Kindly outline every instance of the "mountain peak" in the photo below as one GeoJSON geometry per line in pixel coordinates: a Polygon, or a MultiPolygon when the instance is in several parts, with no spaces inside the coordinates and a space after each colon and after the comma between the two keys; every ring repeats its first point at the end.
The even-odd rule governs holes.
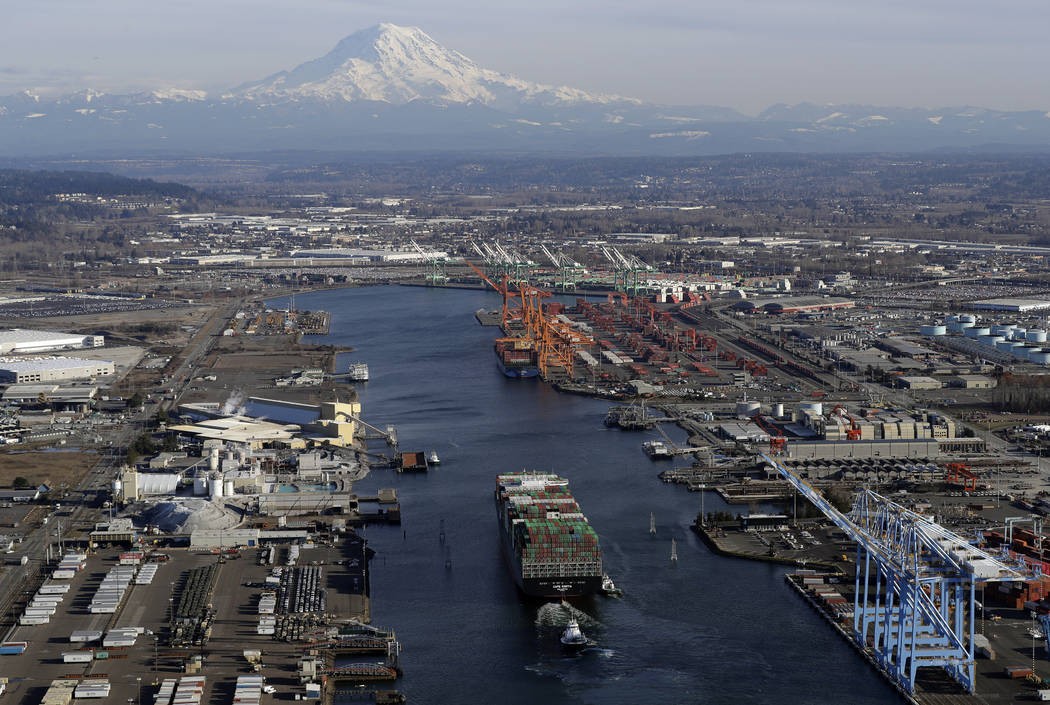
{"type": "Polygon", "coordinates": [[[344,101],[373,101],[399,105],[417,101],[440,104],[480,104],[504,110],[514,110],[528,103],[544,105],[587,103],[637,102],[613,96],[601,96],[566,87],[557,87],[529,82],[512,76],[483,68],[459,52],[444,47],[419,28],[382,23],[354,33],[344,38],[326,55],[253,83],[243,85],[231,92],[230,97],[252,100],[318,99],[344,101]]]}

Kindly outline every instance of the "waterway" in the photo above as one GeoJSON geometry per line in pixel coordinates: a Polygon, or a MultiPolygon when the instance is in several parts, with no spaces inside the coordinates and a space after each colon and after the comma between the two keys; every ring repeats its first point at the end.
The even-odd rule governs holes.
{"type": "MultiPolygon", "coordinates": [[[[376,469],[356,487],[365,494],[383,486],[399,489],[403,527],[369,527],[364,534],[377,553],[371,572],[373,623],[396,630],[404,646],[402,689],[413,703],[585,704],[694,703],[870,704],[899,702],[895,692],[783,582],[784,567],[714,556],[688,529],[699,509],[700,495],[660,482],[656,474],[670,463],[653,463],[642,453],[641,442],[657,435],[608,429],[602,424],[607,402],[556,392],[538,380],[508,380],[498,371],[490,343],[499,331],[476,324],[474,310],[498,305],[498,296],[486,292],[376,286],[297,295],[297,307],[332,312],[331,333],[311,340],[355,347],[345,358],[369,363],[371,380],[358,386],[365,419],[375,426],[396,425],[403,450],[436,449],[443,463],[428,474],[400,476],[390,469],[376,469]],[[555,605],[531,602],[520,598],[501,555],[492,494],[497,473],[524,469],[553,470],[569,479],[575,496],[600,537],[607,571],[625,592],[622,599],[596,597],[574,602],[586,614],[580,624],[595,644],[578,655],[564,654],[557,639],[565,611],[555,605]],[[671,538],[677,539],[679,561],[670,562],[671,538]],[[649,536],[650,512],[656,516],[657,536],[649,536]]],[[[706,512],[726,507],[710,492],[705,499],[706,512]]]]}

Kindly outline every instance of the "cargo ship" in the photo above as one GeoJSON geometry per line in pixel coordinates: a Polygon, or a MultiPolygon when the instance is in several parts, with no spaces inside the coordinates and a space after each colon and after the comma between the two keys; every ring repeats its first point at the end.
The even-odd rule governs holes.
{"type": "Polygon", "coordinates": [[[511,378],[521,378],[534,377],[539,374],[535,351],[531,347],[531,342],[514,339],[501,339],[496,341],[494,348],[499,368],[504,375],[511,378]]]}
{"type": "Polygon", "coordinates": [[[597,535],[569,490],[567,480],[554,474],[537,472],[522,472],[498,475],[495,496],[501,541],[509,568],[521,592],[528,596],[561,598],[594,594],[602,591],[602,557],[597,535]]]}

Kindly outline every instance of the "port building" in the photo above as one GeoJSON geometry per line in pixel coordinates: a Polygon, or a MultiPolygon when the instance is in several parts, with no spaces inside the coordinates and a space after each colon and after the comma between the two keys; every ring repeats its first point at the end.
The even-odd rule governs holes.
{"type": "Polygon", "coordinates": [[[33,384],[88,379],[115,375],[115,367],[113,361],[94,360],[57,356],[44,357],[24,358],[0,357],[0,383],[13,384],[33,384]]]}
{"type": "Polygon", "coordinates": [[[104,336],[96,335],[88,335],[21,329],[0,330],[0,355],[8,355],[25,354],[102,347],[104,343],[104,336]]]}
{"type": "Polygon", "coordinates": [[[744,300],[734,304],[733,309],[748,313],[757,313],[778,314],[812,312],[851,308],[855,306],[855,302],[849,299],[833,297],[785,297],[781,298],[744,300]]]}

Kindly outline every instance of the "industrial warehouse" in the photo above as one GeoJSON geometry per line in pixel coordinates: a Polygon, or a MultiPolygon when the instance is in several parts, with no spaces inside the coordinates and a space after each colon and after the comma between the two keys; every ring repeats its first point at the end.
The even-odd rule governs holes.
{"type": "Polygon", "coordinates": [[[0,383],[25,384],[95,379],[114,375],[115,367],[112,362],[68,357],[51,356],[51,357],[17,358],[6,357],[0,358],[0,383]]]}
{"type": "Polygon", "coordinates": [[[26,354],[67,350],[102,347],[106,343],[103,335],[82,335],[20,329],[9,330],[0,330],[0,355],[26,354]]]}

